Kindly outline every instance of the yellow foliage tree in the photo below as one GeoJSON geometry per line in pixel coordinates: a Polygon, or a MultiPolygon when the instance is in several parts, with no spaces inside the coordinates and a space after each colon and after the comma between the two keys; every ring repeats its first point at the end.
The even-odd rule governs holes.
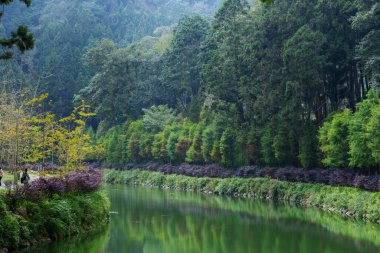
{"type": "Polygon", "coordinates": [[[96,115],[90,112],[89,106],[82,100],[80,105],[76,106],[71,114],[67,117],[57,120],[55,115],[49,112],[45,112],[44,107],[49,94],[43,94],[28,101],[26,93],[0,93],[0,165],[9,167],[14,172],[14,183],[17,183],[17,169],[23,164],[31,164],[44,163],[47,159],[54,163],[54,158],[58,158],[58,164],[68,168],[78,167],[88,154],[92,153],[91,144],[91,137],[85,133],[87,119],[96,115]]]}

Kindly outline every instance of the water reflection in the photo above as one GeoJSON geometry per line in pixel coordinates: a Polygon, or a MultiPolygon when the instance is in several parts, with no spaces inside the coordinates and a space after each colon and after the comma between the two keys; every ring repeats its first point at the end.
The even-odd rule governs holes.
{"type": "Polygon", "coordinates": [[[278,205],[249,200],[241,200],[196,194],[133,188],[125,186],[111,186],[108,190],[112,205],[111,219],[109,229],[103,234],[83,240],[53,245],[43,249],[37,249],[33,252],[51,253],[66,252],[72,253],[103,252],[115,253],[119,252],[136,253],[241,253],[318,253],[378,253],[380,245],[379,237],[380,229],[378,225],[358,222],[345,221],[341,218],[324,213],[314,209],[301,209],[290,206],[278,205]]]}

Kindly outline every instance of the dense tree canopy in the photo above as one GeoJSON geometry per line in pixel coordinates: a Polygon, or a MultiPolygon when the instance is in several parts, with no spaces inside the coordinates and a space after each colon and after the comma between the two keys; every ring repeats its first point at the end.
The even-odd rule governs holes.
{"type": "MultiPolygon", "coordinates": [[[[9,59],[13,56],[13,52],[11,50],[15,45],[22,54],[27,50],[33,49],[34,45],[34,40],[32,34],[28,30],[26,26],[19,25],[16,31],[12,31],[10,38],[0,38],[0,44],[3,48],[4,51],[0,54],[0,60],[5,60],[9,59]]],[[[14,0],[9,0],[5,1],[0,1],[0,8],[3,8],[0,11],[0,22],[4,12],[4,6],[11,4],[14,0]]],[[[20,2],[23,2],[26,6],[30,7],[32,0],[20,0],[20,2]]]]}
{"type": "MultiPolygon", "coordinates": [[[[230,168],[248,164],[280,166],[302,166],[306,168],[321,166],[344,168],[348,167],[375,170],[378,163],[378,94],[380,75],[379,3],[375,0],[352,1],[348,0],[295,0],[256,1],[234,0],[216,1],[171,1],[167,8],[162,8],[167,0],[149,1],[99,1],[63,2],[58,5],[48,0],[37,5],[39,10],[30,8],[42,24],[37,34],[41,44],[30,54],[21,67],[11,62],[5,67],[1,65],[7,79],[3,87],[18,87],[23,80],[40,80],[42,90],[51,90],[51,98],[57,102],[52,110],[67,114],[72,106],[71,99],[75,93],[75,101],[88,100],[98,116],[91,121],[96,145],[105,151],[103,158],[108,162],[126,163],[155,160],[163,162],[219,163],[230,168]]],[[[21,15],[10,8],[10,15],[21,15]]],[[[31,17],[32,31],[36,24],[31,17]]]]}
{"type": "MultiPolygon", "coordinates": [[[[379,47],[376,43],[378,6],[377,2],[327,1],[274,1],[269,5],[263,5],[255,1],[251,4],[240,0],[226,0],[209,23],[199,17],[183,17],[171,32],[172,36],[153,71],[144,72],[142,79],[147,76],[156,77],[154,86],[164,92],[150,99],[155,104],[167,104],[181,113],[176,126],[168,126],[154,138],[153,146],[157,152],[152,156],[162,161],[201,163],[219,162],[228,167],[250,164],[282,166],[286,165],[301,166],[308,168],[323,165],[333,167],[372,167],[353,162],[355,150],[355,141],[350,142],[350,131],[359,133],[347,119],[355,108],[360,111],[356,105],[364,99],[370,87],[377,88],[379,47]],[[330,119],[329,114],[349,108],[330,119]],[[187,149],[185,156],[179,154],[183,148],[187,149]],[[325,126],[318,130],[325,120],[325,126]]],[[[137,118],[143,111],[135,111],[130,114],[137,118]]],[[[370,152],[368,145],[367,150],[359,150],[359,154],[370,152]]],[[[133,92],[126,91],[130,99],[133,92]]],[[[118,77],[107,78],[108,82],[118,77]]],[[[129,138],[128,131],[122,134],[129,138]]]]}
{"type": "MultiPolygon", "coordinates": [[[[16,32],[8,39],[2,40],[0,44],[8,47],[11,43],[21,45],[21,50],[33,48],[29,30],[33,32],[36,43],[35,49],[21,59],[15,59],[18,63],[13,66],[17,72],[23,72],[13,78],[15,83],[19,86],[33,86],[40,92],[48,92],[54,103],[51,108],[57,115],[67,115],[72,109],[73,96],[89,82],[93,73],[86,68],[81,60],[82,56],[87,50],[95,45],[97,40],[108,38],[112,40],[119,46],[125,47],[148,35],[152,35],[156,29],[162,26],[169,26],[178,21],[183,14],[198,14],[209,17],[220,4],[221,0],[194,1],[190,0],[158,0],[154,1],[144,0],[140,1],[118,0],[100,1],[102,0],[64,1],[46,0],[34,1],[30,8],[25,8],[25,4],[29,5],[31,1],[25,0],[20,3],[20,1],[3,1],[0,6],[6,5],[6,11],[0,22],[0,38],[7,38],[13,29],[16,32]],[[28,26],[28,31],[24,26],[17,28],[19,22],[28,26]]],[[[5,50],[3,56],[9,58],[11,50],[5,50]]],[[[10,81],[0,76],[0,81],[10,81]]],[[[10,63],[0,63],[3,66],[10,63]]]]}

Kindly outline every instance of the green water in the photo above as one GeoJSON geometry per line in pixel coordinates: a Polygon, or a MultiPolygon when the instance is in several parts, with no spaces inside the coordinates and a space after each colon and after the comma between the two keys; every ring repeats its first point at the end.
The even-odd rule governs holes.
{"type": "Polygon", "coordinates": [[[58,243],[37,249],[27,251],[35,253],[93,253],[98,252],[117,253],[121,252],[132,253],[276,253],[376,253],[380,252],[380,225],[349,221],[314,209],[302,209],[287,205],[281,205],[264,202],[203,195],[201,194],[177,192],[119,186],[112,186],[107,189],[112,204],[109,228],[100,234],[84,239],[58,243]]]}

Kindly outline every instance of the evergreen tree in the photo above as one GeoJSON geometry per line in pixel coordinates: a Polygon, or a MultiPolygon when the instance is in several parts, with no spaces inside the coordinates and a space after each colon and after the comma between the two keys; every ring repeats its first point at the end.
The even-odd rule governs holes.
{"type": "Polygon", "coordinates": [[[164,66],[161,75],[161,80],[163,84],[167,89],[170,94],[174,104],[184,113],[188,113],[188,105],[194,96],[198,93],[201,83],[200,71],[203,63],[201,46],[207,34],[209,27],[208,23],[199,16],[185,17],[181,18],[176,28],[175,28],[172,41],[167,53],[163,56],[164,66]]]}
{"type": "Polygon", "coordinates": [[[378,108],[379,100],[376,96],[376,94],[372,89],[368,94],[368,98],[363,101],[357,105],[356,110],[351,119],[349,127],[349,140],[350,152],[349,150],[350,157],[350,161],[349,163],[351,167],[366,168],[370,168],[375,166],[375,161],[369,146],[373,138],[378,138],[375,136],[370,136],[367,131],[367,127],[371,119],[372,112],[372,108],[378,108]]]}
{"type": "Polygon", "coordinates": [[[347,109],[341,113],[335,114],[331,122],[325,124],[320,130],[320,144],[321,150],[324,155],[324,159],[322,159],[322,163],[326,166],[337,168],[344,168],[348,166],[349,158],[348,151],[349,153],[349,145],[348,141],[349,131],[349,127],[351,114],[350,110],[347,109]]]}
{"type": "Polygon", "coordinates": [[[247,159],[249,164],[258,165],[262,164],[261,163],[261,155],[260,151],[261,147],[260,140],[260,135],[258,130],[255,126],[251,126],[249,131],[248,133],[246,146],[245,150],[247,159]]]}
{"type": "MultiPolygon", "coordinates": [[[[15,45],[21,53],[23,53],[28,50],[34,49],[34,44],[35,42],[33,36],[29,31],[28,27],[20,25],[16,31],[12,31],[10,38],[0,38],[0,45],[3,49],[3,51],[0,55],[0,60],[7,60],[13,57],[13,53],[11,50],[15,45]]],[[[13,0],[0,1],[0,8],[3,10],[0,10],[0,22],[2,17],[4,14],[4,6],[9,4],[13,2],[13,0]]],[[[32,0],[20,0],[22,2],[27,6],[31,6],[32,0]]]]}
{"type": "Polygon", "coordinates": [[[276,165],[276,160],[275,155],[273,149],[273,141],[275,133],[274,130],[274,126],[273,122],[271,122],[267,124],[263,130],[263,134],[262,134],[260,142],[261,142],[261,154],[263,161],[264,165],[269,165],[271,166],[276,165]]]}
{"type": "Polygon", "coordinates": [[[317,166],[318,162],[318,149],[317,132],[314,125],[310,124],[304,128],[303,135],[301,138],[300,145],[299,160],[302,167],[308,169],[317,166]]]}
{"type": "Polygon", "coordinates": [[[200,163],[204,163],[204,159],[202,153],[202,127],[203,127],[200,123],[197,127],[192,140],[192,143],[189,149],[186,154],[186,162],[191,163],[199,164],[200,163]]]}
{"type": "Polygon", "coordinates": [[[203,131],[202,136],[202,146],[201,148],[203,157],[206,163],[210,163],[212,161],[211,154],[211,153],[215,139],[215,126],[211,125],[210,125],[203,131]]]}
{"type": "Polygon", "coordinates": [[[290,147],[288,135],[288,131],[286,127],[283,122],[280,122],[280,124],[277,128],[277,132],[273,140],[273,147],[274,155],[276,159],[278,165],[282,166],[289,165],[290,163],[289,158],[290,160],[290,147]]]}
{"type": "Polygon", "coordinates": [[[234,134],[232,129],[231,128],[227,128],[223,133],[223,134],[220,140],[220,146],[221,164],[226,167],[230,168],[234,166],[235,159],[235,147],[236,149],[235,140],[236,136],[234,134]]]}

